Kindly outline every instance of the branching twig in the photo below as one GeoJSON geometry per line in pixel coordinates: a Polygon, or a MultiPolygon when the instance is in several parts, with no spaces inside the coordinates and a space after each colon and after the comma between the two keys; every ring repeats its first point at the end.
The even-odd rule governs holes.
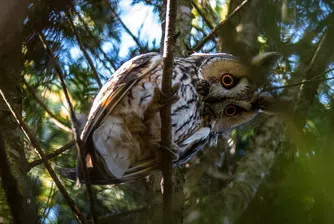
{"type": "Polygon", "coordinates": [[[171,105],[166,102],[171,98],[172,94],[172,85],[173,59],[175,44],[175,24],[177,13],[177,0],[168,0],[166,10],[166,20],[164,44],[163,65],[163,73],[161,89],[163,93],[161,99],[164,106],[162,107],[160,112],[161,120],[161,144],[163,149],[162,172],[164,180],[163,191],[163,217],[164,223],[173,223],[173,214],[172,210],[173,206],[173,197],[174,189],[172,175],[172,159],[169,151],[165,148],[172,148],[172,137],[171,133],[172,129],[171,122],[171,105]]]}
{"type": "MultiPolygon", "coordinates": [[[[75,145],[75,141],[71,141],[71,142],[63,146],[52,153],[51,153],[47,155],[46,154],[46,159],[49,160],[54,158],[58,156],[64,152],[68,150],[75,145]]],[[[29,169],[28,171],[33,168],[43,163],[44,162],[40,159],[29,163],[29,169]]]]}
{"type": "Polygon", "coordinates": [[[192,50],[188,53],[189,55],[201,49],[208,41],[214,37],[221,28],[225,25],[227,21],[231,18],[241,9],[250,1],[248,0],[244,0],[232,13],[227,16],[227,18],[214,27],[211,32],[198,43],[192,50]]]}
{"type": "Polygon", "coordinates": [[[41,158],[45,166],[56,185],[59,190],[62,194],[77,218],[79,222],[83,223],[87,223],[85,217],[80,211],[75,204],[75,203],[66,190],[58,178],[55,172],[48,161],[41,147],[38,142],[28,128],[22,119],[13,109],[10,102],[8,100],[4,94],[2,90],[0,90],[0,93],[5,102],[12,114],[15,118],[17,122],[20,126],[22,130],[31,143],[32,146],[36,149],[37,153],[41,158]]]}
{"type": "Polygon", "coordinates": [[[64,79],[64,75],[56,59],[52,50],[47,44],[44,35],[40,32],[39,35],[40,39],[44,46],[44,47],[48,54],[55,68],[65,95],[66,101],[68,105],[70,111],[70,115],[72,124],[72,128],[74,129],[74,134],[77,145],[79,156],[80,154],[80,159],[78,162],[82,163],[83,172],[83,176],[86,184],[87,194],[90,205],[91,215],[92,213],[94,223],[98,223],[98,218],[96,215],[93,197],[92,188],[91,189],[90,179],[88,174],[86,165],[84,155],[82,155],[82,149],[83,147],[82,142],[80,138],[80,132],[79,125],[77,119],[75,115],[74,109],[71,102],[66,84],[64,79]]]}
{"type": "Polygon", "coordinates": [[[72,131],[68,125],[60,119],[52,112],[49,109],[37,95],[35,92],[35,90],[28,84],[26,80],[23,79],[23,83],[25,84],[27,88],[35,99],[39,104],[51,118],[52,118],[57,122],[58,122],[63,130],[70,133],[72,131]]]}
{"type": "Polygon", "coordinates": [[[69,22],[73,32],[74,32],[76,38],[81,51],[82,51],[87,61],[90,66],[95,77],[100,88],[102,87],[102,83],[99,77],[99,75],[93,63],[93,62],[85,48],[81,40],[80,36],[76,30],[76,28],[73,22],[73,21],[72,17],[71,12],[66,12],[66,14],[69,20],[69,22]]]}

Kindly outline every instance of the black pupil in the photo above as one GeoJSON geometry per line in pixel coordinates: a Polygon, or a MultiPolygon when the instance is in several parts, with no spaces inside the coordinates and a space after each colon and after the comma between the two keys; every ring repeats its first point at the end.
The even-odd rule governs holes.
{"type": "Polygon", "coordinates": [[[231,84],[232,82],[232,81],[231,77],[227,76],[224,78],[224,83],[227,84],[231,84]]]}
{"type": "Polygon", "coordinates": [[[229,106],[228,108],[227,106],[226,113],[228,115],[233,115],[235,113],[236,109],[235,107],[229,106]]]}

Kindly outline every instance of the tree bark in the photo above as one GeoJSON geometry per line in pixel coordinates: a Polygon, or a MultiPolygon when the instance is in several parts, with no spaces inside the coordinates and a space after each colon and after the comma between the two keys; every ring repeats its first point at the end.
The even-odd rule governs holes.
{"type": "Polygon", "coordinates": [[[179,0],[178,3],[176,22],[176,33],[175,31],[176,37],[175,35],[176,41],[175,56],[186,56],[187,53],[190,47],[191,30],[192,28],[191,24],[193,17],[192,13],[191,12],[192,8],[191,1],[187,0],[179,0]]]}
{"type": "MultiPolygon", "coordinates": [[[[20,85],[22,65],[22,47],[23,37],[22,33],[23,23],[27,13],[27,8],[28,0],[21,1],[17,0],[10,1],[0,0],[0,59],[0,88],[11,100],[14,104],[14,109],[20,114],[22,110],[22,98],[20,90],[20,85]]],[[[37,223],[37,213],[35,195],[33,195],[33,186],[27,175],[27,163],[24,150],[22,133],[17,124],[11,115],[7,107],[2,99],[0,99],[0,125],[8,157],[3,159],[7,159],[11,170],[5,172],[10,172],[15,179],[18,185],[18,192],[15,193],[17,197],[16,202],[20,209],[20,219],[22,223],[37,223]]],[[[19,217],[14,217],[14,220],[19,217]]]]}
{"type": "MultiPolygon", "coordinates": [[[[253,0],[236,15],[231,18],[225,28],[221,29],[220,34],[220,39],[222,42],[217,45],[222,47],[217,51],[229,53],[238,56],[246,60],[257,54],[259,50],[257,39],[259,31],[263,24],[264,19],[263,14],[265,6],[265,1],[257,0],[253,0]]],[[[229,7],[229,12],[231,12],[243,2],[243,0],[231,0],[229,7]]]]}

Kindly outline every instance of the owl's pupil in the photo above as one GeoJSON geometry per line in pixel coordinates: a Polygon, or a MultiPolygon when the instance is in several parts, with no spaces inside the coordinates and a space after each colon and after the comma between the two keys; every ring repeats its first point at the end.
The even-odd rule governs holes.
{"type": "Polygon", "coordinates": [[[231,77],[228,76],[224,78],[224,82],[226,85],[230,85],[232,82],[232,81],[231,77]]]}
{"type": "Polygon", "coordinates": [[[228,116],[234,116],[236,113],[237,112],[237,108],[233,105],[228,105],[230,106],[227,106],[225,110],[225,114],[228,116]]]}
{"type": "Polygon", "coordinates": [[[233,87],[234,81],[234,79],[232,75],[227,73],[226,73],[222,76],[221,81],[222,85],[226,88],[230,88],[233,87]]]}

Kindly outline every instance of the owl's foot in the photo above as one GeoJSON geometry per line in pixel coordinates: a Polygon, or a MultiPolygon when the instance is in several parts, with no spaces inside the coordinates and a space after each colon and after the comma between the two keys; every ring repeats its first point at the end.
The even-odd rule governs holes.
{"type": "Polygon", "coordinates": [[[172,147],[170,148],[164,147],[163,150],[167,150],[170,154],[171,157],[173,161],[177,161],[179,158],[179,154],[181,150],[179,146],[175,143],[172,143],[172,147]]]}
{"type": "Polygon", "coordinates": [[[163,95],[163,94],[160,89],[156,88],[155,91],[158,91],[160,101],[161,107],[167,104],[173,104],[177,102],[180,98],[177,94],[178,91],[180,87],[180,84],[178,83],[172,86],[172,94],[170,98],[165,100],[164,102],[161,102],[161,95],[163,95]]]}
{"type": "Polygon", "coordinates": [[[147,120],[153,117],[154,114],[159,112],[161,108],[167,104],[173,104],[179,100],[179,96],[177,95],[176,95],[180,86],[180,84],[175,84],[172,88],[172,96],[164,102],[161,102],[161,97],[163,94],[159,88],[154,88],[154,91],[153,96],[144,114],[144,119],[147,120]]]}
{"type": "Polygon", "coordinates": [[[180,148],[176,143],[172,143],[172,147],[170,148],[162,147],[161,145],[159,146],[158,147],[159,150],[155,150],[154,153],[155,158],[157,163],[162,163],[163,154],[163,150],[166,150],[170,155],[173,161],[175,161],[179,160],[179,154],[181,149],[180,148]]]}

